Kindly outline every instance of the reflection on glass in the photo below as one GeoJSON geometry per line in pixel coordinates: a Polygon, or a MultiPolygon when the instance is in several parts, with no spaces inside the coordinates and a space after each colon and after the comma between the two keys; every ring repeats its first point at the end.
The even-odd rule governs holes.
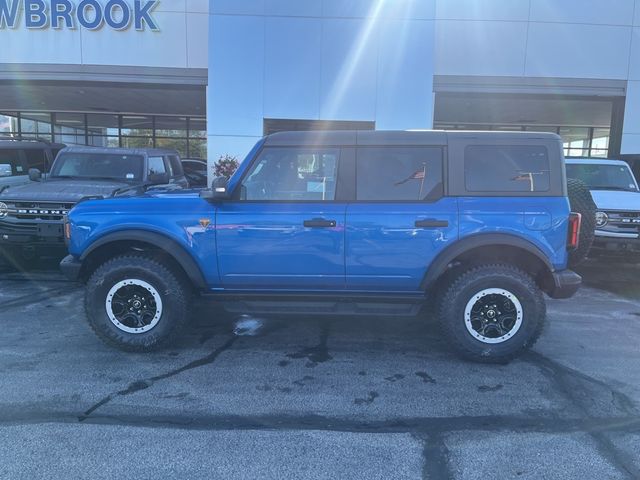
{"type": "Polygon", "coordinates": [[[17,135],[18,131],[18,117],[17,113],[2,112],[0,115],[0,136],[12,136],[17,135]]]}
{"type": "Polygon", "coordinates": [[[153,134],[153,117],[140,115],[122,115],[122,125],[121,134],[124,136],[147,136],[151,137],[153,134]]]}
{"type": "Polygon", "coordinates": [[[187,157],[187,138],[156,138],[156,148],[163,148],[177,150],[181,157],[187,157]]]}

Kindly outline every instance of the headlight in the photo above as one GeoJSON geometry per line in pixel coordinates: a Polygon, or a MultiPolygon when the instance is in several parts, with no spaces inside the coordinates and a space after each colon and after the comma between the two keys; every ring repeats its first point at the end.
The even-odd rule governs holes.
{"type": "Polygon", "coordinates": [[[601,228],[607,225],[608,221],[608,216],[605,212],[601,212],[600,211],[596,212],[596,226],[600,228],[601,228]]]}

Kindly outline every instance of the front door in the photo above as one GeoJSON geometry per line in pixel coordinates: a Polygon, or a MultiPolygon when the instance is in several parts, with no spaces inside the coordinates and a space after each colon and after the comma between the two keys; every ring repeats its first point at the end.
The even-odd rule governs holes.
{"type": "Polygon", "coordinates": [[[353,290],[420,293],[421,284],[429,265],[441,251],[456,240],[458,235],[458,199],[444,196],[443,181],[443,149],[439,147],[405,146],[389,146],[385,147],[358,147],[356,161],[356,200],[348,206],[346,220],[347,225],[346,244],[346,289],[353,290]]]}
{"type": "Polygon", "coordinates": [[[265,147],[238,186],[240,190],[236,200],[221,203],[216,214],[217,248],[221,281],[224,289],[342,290],[345,282],[344,255],[346,203],[338,201],[337,180],[341,149],[328,147],[309,148],[301,147],[265,147]]]}

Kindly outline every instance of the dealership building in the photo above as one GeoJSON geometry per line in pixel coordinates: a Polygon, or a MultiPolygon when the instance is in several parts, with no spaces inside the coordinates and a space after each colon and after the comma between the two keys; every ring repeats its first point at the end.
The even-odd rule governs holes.
{"type": "Polygon", "coordinates": [[[270,132],[301,129],[459,129],[557,132],[564,139],[565,155],[640,158],[640,0],[0,0],[0,137],[39,138],[69,144],[109,146],[153,146],[177,148],[184,157],[208,158],[211,164],[223,153],[243,157],[256,140],[270,132]]]}

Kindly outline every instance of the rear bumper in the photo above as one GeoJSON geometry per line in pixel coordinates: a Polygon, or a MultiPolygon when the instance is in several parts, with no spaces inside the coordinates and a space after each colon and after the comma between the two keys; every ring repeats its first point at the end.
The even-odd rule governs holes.
{"type": "Polygon", "coordinates": [[[547,293],[551,298],[562,299],[572,297],[580,287],[582,283],[582,277],[576,273],[570,270],[563,270],[552,273],[553,285],[547,293]]]}
{"type": "Polygon", "coordinates": [[[80,281],[80,276],[82,265],[83,264],[72,255],[68,255],[61,261],[60,266],[61,271],[69,280],[76,281],[80,281]]]}

